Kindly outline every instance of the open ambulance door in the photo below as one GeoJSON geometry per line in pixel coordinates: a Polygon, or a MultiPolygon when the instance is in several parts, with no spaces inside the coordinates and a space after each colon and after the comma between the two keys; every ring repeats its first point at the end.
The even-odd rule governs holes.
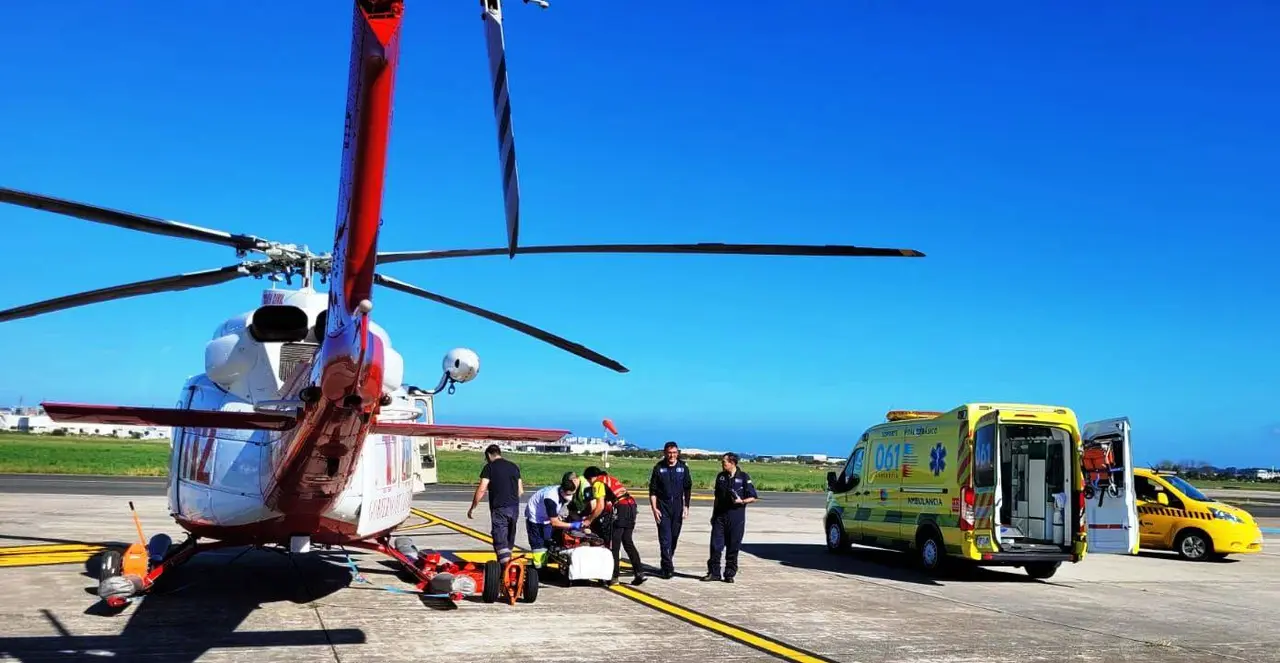
{"type": "Polygon", "coordinates": [[[1130,428],[1128,417],[1120,417],[1085,424],[1082,435],[1083,451],[1081,462],[1083,472],[1087,530],[1087,553],[1137,554],[1139,545],[1138,520],[1130,443],[1130,428]]]}

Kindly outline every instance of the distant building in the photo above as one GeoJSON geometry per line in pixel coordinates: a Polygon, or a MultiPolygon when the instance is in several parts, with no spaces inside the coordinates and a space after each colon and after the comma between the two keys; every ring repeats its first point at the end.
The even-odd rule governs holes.
{"type": "Polygon", "coordinates": [[[33,434],[49,435],[61,430],[61,434],[77,436],[97,436],[130,439],[170,439],[173,430],[169,427],[95,423],[56,423],[40,408],[32,408],[6,408],[0,411],[0,430],[18,431],[33,434]]]}

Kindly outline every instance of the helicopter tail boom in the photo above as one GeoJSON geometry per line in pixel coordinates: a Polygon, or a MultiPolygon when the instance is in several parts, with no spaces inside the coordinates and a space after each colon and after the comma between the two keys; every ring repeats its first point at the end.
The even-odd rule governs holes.
{"type": "Polygon", "coordinates": [[[264,492],[264,505],[296,517],[318,517],[336,498],[354,472],[370,423],[370,416],[382,398],[385,355],[381,338],[369,330],[386,158],[392,118],[392,103],[404,1],[400,0],[353,0],[353,24],[341,170],[325,331],[310,377],[318,391],[309,391],[309,404],[295,429],[282,437],[282,450],[264,492]]]}
{"type": "Polygon", "coordinates": [[[400,28],[403,10],[403,0],[355,0],[341,171],[334,241],[333,268],[328,323],[331,333],[349,323],[362,302],[371,302],[383,190],[386,157],[390,130],[395,75],[398,62],[400,28]]]}

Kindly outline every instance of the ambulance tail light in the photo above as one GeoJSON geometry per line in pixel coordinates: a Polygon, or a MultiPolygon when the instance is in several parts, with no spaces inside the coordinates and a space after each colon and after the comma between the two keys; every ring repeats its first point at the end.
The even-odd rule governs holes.
{"type": "Polygon", "coordinates": [[[1086,535],[1087,528],[1086,519],[1086,498],[1083,491],[1074,491],[1077,498],[1077,537],[1082,540],[1086,535]]]}
{"type": "Polygon", "coordinates": [[[968,486],[964,486],[961,490],[961,508],[959,520],[959,528],[963,531],[973,531],[975,528],[975,493],[972,487],[968,486]]]}

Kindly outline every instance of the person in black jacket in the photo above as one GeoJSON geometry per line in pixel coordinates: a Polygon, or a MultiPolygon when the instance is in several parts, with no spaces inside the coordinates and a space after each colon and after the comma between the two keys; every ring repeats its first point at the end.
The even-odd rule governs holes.
{"type": "Polygon", "coordinates": [[[664,446],[664,458],[654,466],[648,485],[650,506],[657,524],[661,554],[661,576],[669,580],[674,574],[673,558],[683,521],[688,516],[691,498],[692,482],[690,471],[684,461],[679,459],[679,447],[674,441],[668,441],[664,446]]]}
{"type": "Polygon", "coordinates": [[[746,472],[739,469],[737,454],[725,453],[721,460],[723,471],[718,474],[715,481],[715,492],[711,525],[710,557],[707,562],[708,573],[700,580],[707,581],[722,580],[729,583],[733,582],[738,570],[738,554],[745,529],[745,517],[746,505],[757,500],[758,495],[751,478],[746,472]],[[724,550],[724,575],[720,575],[720,558],[724,550]]]}

